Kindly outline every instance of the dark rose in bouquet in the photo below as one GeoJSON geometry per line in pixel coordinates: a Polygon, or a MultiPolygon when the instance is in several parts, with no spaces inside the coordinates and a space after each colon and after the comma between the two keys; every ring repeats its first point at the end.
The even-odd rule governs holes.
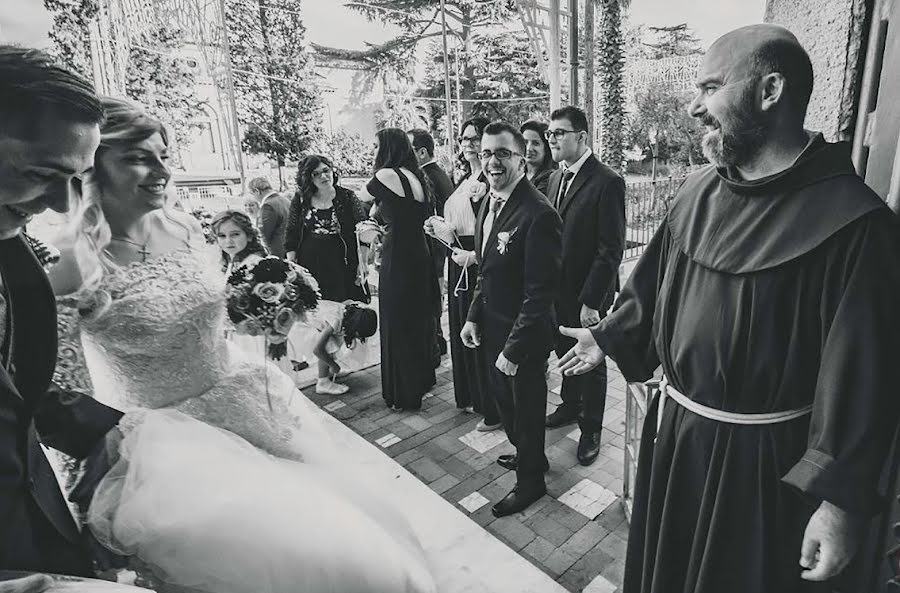
{"type": "Polygon", "coordinates": [[[270,255],[253,265],[237,267],[230,275],[227,282],[227,312],[238,333],[254,336],[266,336],[268,356],[276,361],[287,354],[286,344],[289,332],[295,323],[305,321],[308,313],[317,306],[320,296],[318,284],[310,272],[301,266],[270,255]]]}

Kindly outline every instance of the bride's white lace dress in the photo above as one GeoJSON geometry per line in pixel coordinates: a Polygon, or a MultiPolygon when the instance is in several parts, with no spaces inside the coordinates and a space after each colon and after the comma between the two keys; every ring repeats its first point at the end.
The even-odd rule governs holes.
{"type": "Polygon", "coordinates": [[[435,590],[421,548],[402,516],[379,495],[380,484],[372,482],[337,451],[319,419],[321,414],[275,366],[244,353],[224,339],[224,278],[200,252],[185,249],[146,263],[134,264],[106,277],[93,297],[91,306],[77,314],[61,312],[61,327],[70,333],[62,337],[58,381],[84,389],[89,379],[96,399],[124,411],[121,458],[99,486],[86,521],[101,542],[118,552],[139,557],[166,583],[212,593],[278,593],[429,592],[435,590]]]}

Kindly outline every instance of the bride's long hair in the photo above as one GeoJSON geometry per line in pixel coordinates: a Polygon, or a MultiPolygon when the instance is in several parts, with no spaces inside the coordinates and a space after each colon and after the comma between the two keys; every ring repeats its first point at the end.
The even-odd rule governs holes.
{"type": "Polygon", "coordinates": [[[99,159],[105,151],[114,146],[127,146],[143,141],[157,133],[161,135],[164,143],[168,145],[168,134],[162,122],[147,114],[141,106],[125,100],[102,96],[101,101],[105,115],[105,121],[101,126],[101,141],[94,160],[95,170],[85,177],[82,188],[82,195],[75,208],[67,230],[73,238],[73,251],[82,279],[82,290],[90,291],[98,286],[105,275],[115,269],[116,265],[106,251],[111,239],[111,231],[102,209],[104,174],[99,159]]]}

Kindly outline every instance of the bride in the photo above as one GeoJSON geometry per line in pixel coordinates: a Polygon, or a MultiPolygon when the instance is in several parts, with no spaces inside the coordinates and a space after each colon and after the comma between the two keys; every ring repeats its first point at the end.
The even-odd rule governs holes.
{"type": "Polygon", "coordinates": [[[100,543],[120,554],[138,557],[168,589],[222,593],[286,592],[358,593],[430,592],[435,589],[421,547],[403,517],[378,494],[378,487],[336,451],[316,409],[278,369],[231,346],[224,338],[224,279],[193,217],[164,208],[170,183],[167,133],[161,124],[132,103],[105,98],[107,118],[91,176],[63,247],[64,256],[51,278],[60,297],[61,353],[56,380],[72,388],[90,389],[96,399],[124,411],[119,458],[98,487],[85,521],[100,543]]]}

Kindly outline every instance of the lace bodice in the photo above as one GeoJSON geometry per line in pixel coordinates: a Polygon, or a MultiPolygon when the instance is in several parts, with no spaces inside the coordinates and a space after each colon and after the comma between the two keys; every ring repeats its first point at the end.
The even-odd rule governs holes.
{"type": "Polygon", "coordinates": [[[60,300],[60,354],[56,381],[66,388],[83,390],[91,382],[95,399],[127,413],[142,409],[175,408],[195,418],[239,434],[257,446],[281,457],[299,457],[299,452],[292,440],[299,421],[289,410],[288,403],[294,392],[293,381],[263,359],[253,359],[225,339],[225,279],[214,256],[201,249],[186,249],[143,263],[134,263],[106,276],[88,300],[80,299],[81,311],[75,316],[71,301],[60,300]]]}

